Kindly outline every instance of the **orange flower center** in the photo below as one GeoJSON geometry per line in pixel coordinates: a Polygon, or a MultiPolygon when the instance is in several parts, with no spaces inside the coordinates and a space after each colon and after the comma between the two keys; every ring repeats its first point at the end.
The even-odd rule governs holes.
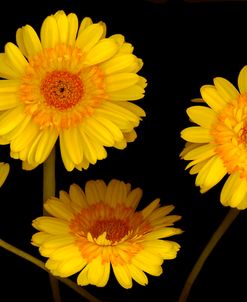
{"type": "Polygon", "coordinates": [[[217,120],[212,129],[211,133],[214,139],[213,143],[217,146],[216,147],[215,152],[220,156],[223,161],[228,173],[239,172],[241,177],[247,179],[247,94],[243,94],[238,97],[238,99],[234,100],[226,105],[224,109],[219,113],[217,120]]]}
{"type": "Polygon", "coordinates": [[[69,128],[74,127],[83,122],[84,118],[92,115],[95,109],[99,107],[106,97],[105,86],[105,77],[103,72],[98,65],[88,66],[85,62],[85,55],[81,49],[63,44],[59,44],[52,48],[46,48],[31,58],[29,58],[29,63],[22,77],[19,89],[19,97],[24,106],[25,113],[31,116],[33,122],[41,129],[45,129],[51,127],[55,128],[58,132],[69,128]]]}
{"type": "Polygon", "coordinates": [[[110,219],[97,220],[89,230],[92,235],[93,238],[96,238],[105,232],[106,232],[106,239],[110,240],[113,242],[120,241],[124,236],[128,234],[129,228],[126,222],[122,220],[114,218],[110,219]]]}
{"type": "Polygon", "coordinates": [[[84,259],[90,262],[94,259],[99,256],[102,258],[102,263],[109,262],[122,265],[126,262],[121,257],[115,256],[113,249],[107,247],[113,247],[113,248],[124,241],[129,242],[126,257],[129,257],[129,261],[137,253],[143,249],[143,244],[138,239],[152,230],[152,226],[148,222],[144,221],[141,213],[135,212],[132,207],[127,207],[123,204],[119,203],[114,207],[112,207],[106,203],[101,201],[82,209],[72,218],[69,225],[70,231],[75,237],[75,242],[79,249],[84,259]],[[106,234],[104,238],[109,242],[99,240],[100,236],[100,235],[106,234]],[[107,249],[102,252],[102,247],[107,249]]]}
{"type": "Polygon", "coordinates": [[[242,129],[241,129],[239,142],[241,145],[241,143],[245,145],[247,145],[247,121],[245,121],[245,123],[242,129]]]}
{"type": "Polygon", "coordinates": [[[60,110],[65,110],[72,107],[78,103],[81,99],[83,95],[83,84],[79,76],[70,72],[66,71],[53,71],[46,74],[45,78],[42,80],[40,89],[45,99],[46,104],[60,110]]]}

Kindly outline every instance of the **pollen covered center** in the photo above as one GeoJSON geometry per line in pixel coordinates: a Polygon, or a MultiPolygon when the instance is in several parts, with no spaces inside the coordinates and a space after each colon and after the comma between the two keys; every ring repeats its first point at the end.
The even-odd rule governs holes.
{"type": "Polygon", "coordinates": [[[83,96],[83,85],[82,81],[78,75],[67,71],[53,71],[46,74],[45,78],[42,80],[40,88],[41,94],[44,96],[45,102],[47,105],[55,108],[62,111],[71,108],[77,104],[81,100],[83,96]]]}
{"type": "Polygon", "coordinates": [[[218,116],[218,118],[212,129],[212,135],[214,139],[214,143],[216,146],[215,152],[220,156],[223,161],[226,168],[229,173],[239,172],[241,177],[247,179],[247,95],[245,94],[239,96],[236,100],[234,100],[226,106],[218,116]]]}
{"type": "Polygon", "coordinates": [[[94,223],[90,229],[90,233],[91,233],[93,238],[98,238],[101,234],[106,233],[106,239],[110,240],[113,242],[120,241],[124,236],[128,234],[129,228],[126,222],[123,220],[112,218],[113,219],[108,219],[98,220],[94,223]]]}

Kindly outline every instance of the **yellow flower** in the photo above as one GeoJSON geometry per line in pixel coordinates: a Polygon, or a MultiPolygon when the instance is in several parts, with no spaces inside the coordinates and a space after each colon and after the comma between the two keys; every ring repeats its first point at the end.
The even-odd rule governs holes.
{"type": "Polygon", "coordinates": [[[133,54],[133,47],[130,43],[126,43],[122,35],[116,34],[106,38],[106,27],[103,22],[93,23],[89,17],[84,18],[79,26],[77,17],[73,12],[67,15],[61,10],[52,15],[48,16],[42,24],[40,38],[29,24],[17,30],[16,35],[17,46],[9,41],[5,46],[5,52],[0,54],[0,77],[5,79],[0,81],[0,138],[10,144],[11,154],[13,158],[22,160],[26,169],[33,168],[45,161],[59,137],[62,160],[67,170],[78,169],[86,169],[90,163],[94,164],[99,159],[107,157],[105,147],[125,148],[127,143],[133,141],[136,136],[135,130],[145,113],[140,107],[131,102],[143,98],[146,80],[136,73],[142,68],[143,62],[133,54]]]}
{"type": "Polygon", "coordinates": [[[32,236],[32,244],[39,247],[41,255],[49,258],[45,265],[55,276],[68,277],[80,271],[77,281],[80,286],[91,284],[101,287],[105,286],[109,278],[111,265],[118,282],[125,288],[132,288],[132,278],[141,285],[145,285],[149,282],[144,271],[151,275],[158,276],[162,273],[162,264],[164,259],[174,259],[180,247],[176,242],[161,239],[183,232],[179,229],[172,227],[174,222],[181,218],[176,215],[167,215],[174,209],[172,205],[160,207],[158,198],[141,211],[135,211],[143,192],[140,188],[131,189],[131,185],[118,180],[112,179],[107,186],[103,180],[92,180],[87,182],[84,191],[76,184],[70,186],[69,194],[61,190],[59,199],[54,197],[46,201],[45,208],[53,217],[45,216],[33,220],[33,226],[40,231],[32,236]]]}
{"type": "Polygon", "coordinates": [[[201,95],[207,106],[193,106],[187,109],[187,113],[191,121],[198,125],[186,128],[181,133],[182,138],[187,141],[184,149],[181,154],[182,159],[192,161],[186,166],[191,169],[189,174],[197,174],[195,184],[200,187],[202,193],[206,192],[222,180],[225,175],[229,175],[222,189],[220,199],[221,203],[225,206],[241,209],[247,209],[247,65],[241,69],[238,78],[238,82],[239,92],[230,82],[223,78],[219,77],[214,79],[214,85],[205,85],[201,87],[201,95]]]}
{"type": "Polygon", "coordinates": [[[9,168],[10,170],[9,164],[1,162],[0,163],[0,187],[2,186],[6,179],[9,173],[9,168]]]}

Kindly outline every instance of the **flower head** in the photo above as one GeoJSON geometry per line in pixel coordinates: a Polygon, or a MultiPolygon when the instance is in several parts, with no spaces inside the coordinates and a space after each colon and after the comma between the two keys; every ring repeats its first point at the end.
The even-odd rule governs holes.
{"type": "Polygon", "coordinates": [[[202,98],[206,106],[193,106],[187,109],[187,113],[189,117],[196,125],[182,130],[181,135],[187,142],[185,147],[181,154],[181,158],[192,161],[186,167],[191,168],[190,173],[197,174],[195,184],[200,187],[202,193],[206,192],[222,180],[225,175],[229,175],[225,183],[221,192],[220,200],[223,205],[241,209],[247,209],[247,65],[242,68],[239,74],[238,81],[239,91],[228,81],[224,78],[218,77],[214,79],[214,85],[206,85],[202,86],[201,91],[202,98]]]}
{"type": "Polygon", "coordinates": [[[179,229],[172,226],[181,217],[176,215],[167,215],[174,209],[172,205],[160,207],[158,198],[141,211],[135,211],[143,192],[140,188],[131,189],[131,185],[118,180],[111,180],[108,185],[102,180],[91,180],[86,183],[84,192],[76,183],[70,186],[69,194],[61,190],[59,198],[49,198],[45,204],[45,208],[53,217],[44,216],[33,220],[33,226],[40,231],[32,236],[32,244],[38,247],[42,256],[49,258],[45,265],[55,276],[67,277],[80,271],[77,280],[79,285],[92,284],[101,287],[105,286],[108,281],[111,267],[119,283],[125,288],[132,288],[132,279],[144,286],[149,282],[144,272],[158,277],[162,272],[162,264],[164,259],[174,259],[180,247],[176,242],[161,239],[183,232],[179,229]]]}
{"type": "Polygon", "coordinates": [[[105,147],[125,148],[126,144],[134,140],[136,136],[135,130],[145,113],[140,107],[131,102],[143,98],[146,79],[136,74],[142,67],[142,60],[133,55],[133,47],[130,43],[126,43],[122,35],[116,34],[106,38],[106,27],[103,22],[93,23],[91,19],[86,16],[79,25],[77,16],[73,13],[66,15],[63,11],[59,11],[53,15],[48,16],[42,24],[40,39],[30,24],[18,29],[16,33],[17,46],[9,41],[5,46],[5,52],[0,54],[0,77],[4,78],[0,83],[0,138],[10,144],[11,157],[22,160],[26,169],[33,168],[45,161],[59,137],[62,160],[67,170],[78,169],[85,169],[92,163],[107,156],[105,147]]]}
{"type": "Polygon", "coordinates": [[[6,163],[0,162],[0,187],[2,186],[6,179],[9,173],[10,168],[8,163],[6,163]]]}

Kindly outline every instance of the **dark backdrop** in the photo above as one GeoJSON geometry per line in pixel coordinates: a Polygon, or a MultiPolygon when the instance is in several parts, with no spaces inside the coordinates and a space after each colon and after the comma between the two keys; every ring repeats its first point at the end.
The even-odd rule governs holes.
{"type": "MultiPolygon", "coordinates": [[[[90,16],[94,22],[102,21],[106,22],[108,34],[121,33],[135,46],[134,53],[144,60],[144,66],[140,73],[148,79],[145,99],[137,102],[148,113],[137,129],[138,139],[122,151],[108,148],[108,157],[83,172],[75,171],[69,173],[63,168],[59,153],[57,151],[57,191],[61,189],[68,190],[70,184],[75,182],[83,186],[87,180],[100,178],[108,181],[112,178],[118,178],[144,190],[144,195],[139,208],[143,207],[157,197],[161,198],[161,205],[172,204],[176,206],[174,213],[184,216],[176,225],[186,231],[181,235],[171,238],[181,244],[181,249],[176,259],[163,263],[164,273],[159,277],[149,277],[149,286],[143,287],[135,283],[132,289],[126,290],[120,287],[113,276],[105,288],[85,287],[92,293],[105,302],[145,302],[154,301],[176,302],[187,276],[200,253],[214,231],[229,210],[219,204],[219,196],[223,182],[202,196],[194,184],[195,178],[184,171],[186,163],[179,159],[179,154],[185,144],[180,137],[180,131],[190,124],[184,110],[191,105],[190,98],[199,97],[199,88],[205,84],[211,84],[214,77],[221,76],[236,84],[239,71],[246,63],[246,28],[247,2],[242,1],[201,3],[188,3],[181,1],[167,1],[161,4],[150,1],[65,0],[35,1],[31,2],[25,0],[15,3],[8,1],[1,3],[0,20],[0,52],[8,41],[15,42],[15,33],[17,28],[30,23],[38,32],[44,18],[60,9],[67,13],[75,12],[80,20],[86,16],[90,16]]],[[[246,283],[247,256],[246,241],[246,211],[243,211],[224,236],[208,259],[192,289],[188,302],[221,301],[247,302],[246,283]]],[[[7,241],[43,260],[39,255],[36,248],[30,245],[30,238],[35,231],[31,226],[31,221],[42,214],[42,166],[30,172],[20,170],[21,165],[19,161],[10,160],[11,172],[5,184],[0,191],[1,213],[1,238],[7,241]]],[[[1,301],[52,301],[47,274],[31,264],[1,249],[1,301]]],[[[61,284],[63,302],[71,301],[75,302],[84,301],[80,296],[61,284]]],[[[1,151],[1,161],[8,160],[8,146],[2,146],[1,151]]]]}

